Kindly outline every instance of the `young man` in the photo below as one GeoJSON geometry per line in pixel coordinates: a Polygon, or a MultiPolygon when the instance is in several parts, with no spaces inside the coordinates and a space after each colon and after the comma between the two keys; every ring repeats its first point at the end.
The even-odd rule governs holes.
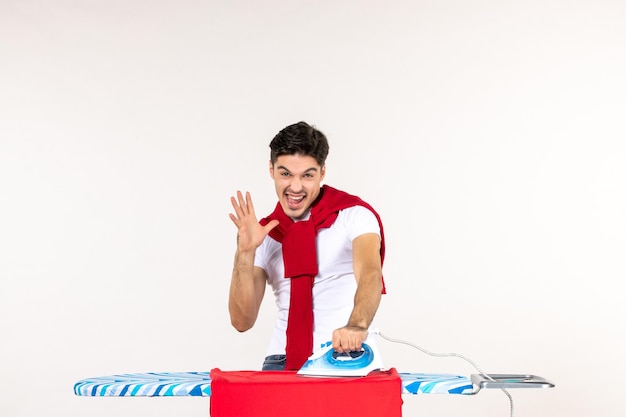
{"type": "Polygon", "coordinates": [[[229,309],[232,325],[243,333],[255,324],[267,283],[272,287],[278,308],[278,316],[262,370],[298,370],[314,350],[330,340],[335,350],[339,353],[360,350],[385,290],[382,275],[382,265],[384,257],[384,235],[379,216],[372,207],[357,197],[321,184],[325,176],[325,161],[330,147],[324,134],[303,121],[286,127],[271,140],[269,172],[274,182],[278,201],[274,212],[258,221],[250,194],[238,193],[230,199],[235,212],[229,216],[238,229],[237,246],[229,296],[229,309]]]}

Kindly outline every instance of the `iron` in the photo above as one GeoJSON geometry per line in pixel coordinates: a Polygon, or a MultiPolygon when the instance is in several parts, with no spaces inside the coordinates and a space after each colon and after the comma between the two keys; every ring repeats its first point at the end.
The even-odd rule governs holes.
{"type": "Polygon", "coordinates": [[[370,333],[366,339],[362,344],[362,350],[348,353],[338,353],[334,350],[330,341],[325,343],[320,349],[312,354],[296,374],[300,375],[307,376],[332,377],[348,377],[365,376],[374,370],[378,370],[383,369],[383,364],[378,351],[373,333],[370,333]]]}

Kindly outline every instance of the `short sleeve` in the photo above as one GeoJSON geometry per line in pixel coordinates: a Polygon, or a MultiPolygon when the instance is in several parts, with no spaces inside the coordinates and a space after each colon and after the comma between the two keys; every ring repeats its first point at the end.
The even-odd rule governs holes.
{"type": "Polygon", "coordinates": [[[361,235],[369,233],[376,233],[380,238],[380,227],[377,219],[373,212],[362,206],[355,206],[340,211],[337,220],[346,233],[346,235],[350,241],[361,235]]]}

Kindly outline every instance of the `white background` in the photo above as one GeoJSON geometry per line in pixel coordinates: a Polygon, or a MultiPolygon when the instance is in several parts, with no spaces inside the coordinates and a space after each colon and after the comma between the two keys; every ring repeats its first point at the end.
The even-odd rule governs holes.
{"type": "MultiPolygon", "coordinates": [[[[208,398],[91,398],[74,396],[73,384],[82,378],[132,372],[260,369],[274,314],[269,291],[257,327],[241,335],[230,327],[226,304],[235,240],[229,198],[237,189],[252,191],[260,216],[269,213],[276,201],[268,172],[269,141],[283,126],[303,120],[318,126],[331,140],[326,183],[359,195],[376,207],[385,222],[388,250],[384,271],[388,288],[376,320],[382,332],[438,352],[457,352],[474,359],[487,373],[536,373],[557,384],[553,390],[512,390],[516,416],[624,416],[623,381],[626,373],[623,280],[626,275],[626,5],[622,0],[554,1],[260,1],[0,0],[0,416],[208,416],[208,398]]],[[[508,399],[496,389],[473,396],[404,396],[404,416],[509,416],[508,399]]],[[[410,347],[378,341],[385,365],[402,371],[471,374],[474,368],[457,358],[432,358],[410,347]]]]}

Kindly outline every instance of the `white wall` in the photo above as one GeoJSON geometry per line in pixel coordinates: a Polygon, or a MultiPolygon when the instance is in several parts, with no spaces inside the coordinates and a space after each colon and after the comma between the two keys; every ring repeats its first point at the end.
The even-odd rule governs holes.
{"type": "MultiPolygon", "coordinates": [[[[385,222],[388,244],[385,272],[388,289],[377,319],[382,332],[438,352],[459,352],[475,360],[487,372],[537,373],[558,384],[554,390],[514,390],[515,416],[623,416],[626,411],[620,395],[626,352],[622,282],[626,274],[626,125],[626,6],[621,0],[569,1],[342,1],[336,2],[160,0],[156,1],[0,0],[0,416],[207,416],[208,398],[89,398],[73,396],[73,384],[81,378],[133,372],[260,368],[273,316],[273,302],[267,297],[257,328],[240,335],[229,326],[226,303],[236,230],[228,218],[230,196],[239,189],[252,191],[259,213],[266,214],[276,202],[267,172],[268,142],[285,125],[304,120],[317,125],[331,140],[327,183],[360,195],[378,209],[385,222]]],[[[404,416],[509,416],[508,400],[500,391],[484,391],[474,397],[440,396],[404,397],[404,416]]],[[[434,359],[410,348],[380,341],[384,363],[403,371],[473,373],[473,368],[457,359],[434,359]]]]}

